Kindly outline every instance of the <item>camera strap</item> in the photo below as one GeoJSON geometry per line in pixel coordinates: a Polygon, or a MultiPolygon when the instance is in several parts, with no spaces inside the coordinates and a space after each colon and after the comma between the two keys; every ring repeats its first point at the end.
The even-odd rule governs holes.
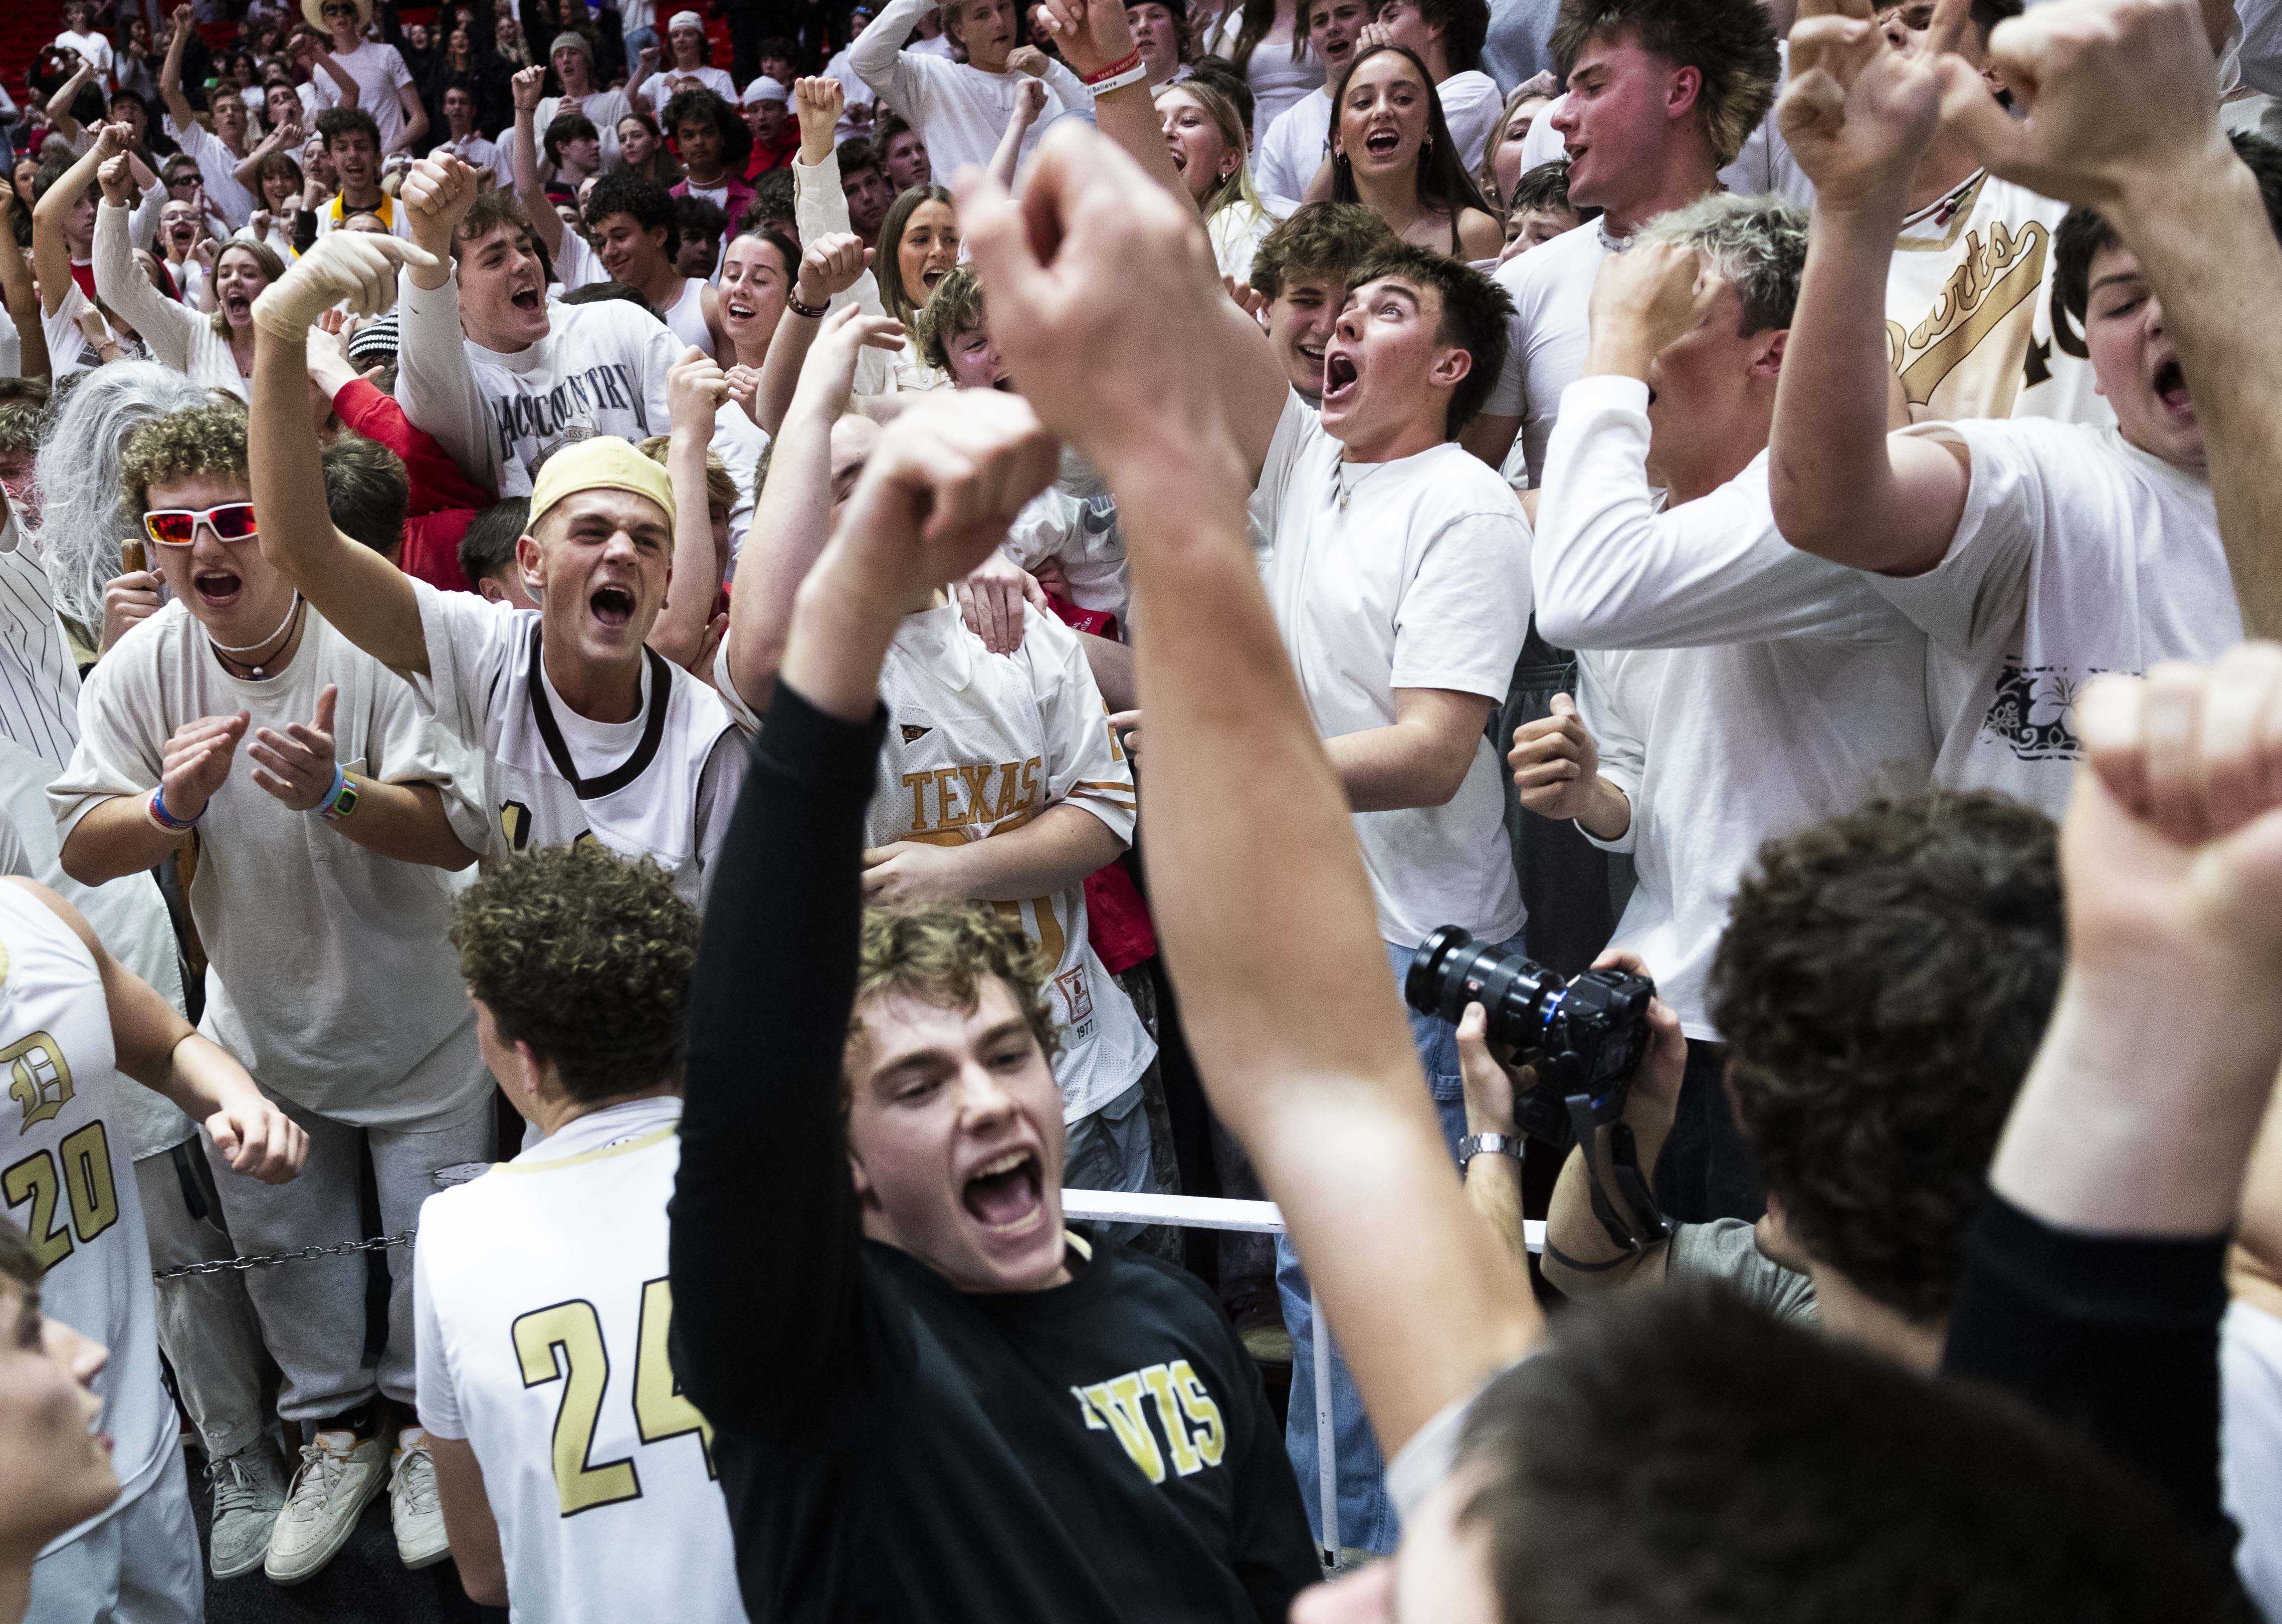
{"type": "Polygon", "coordinates": [[[1547,1245],[1548,1252],[1561,1264],[1590,1273],[1620,1266],[1637,1258],[1651,1245],[1668,1238],[1673,1226],[1662,1213],[1638,1163],[1635,1136],[1621,1119],[1611,1125],[1606,1156],[1598,1155],[1599,1142],[1591,1095],[1582,1093],[1566,1095],[1564,1102],[1583,1155],[1592,1210],[1611,1240],[1625,1255],[1602,1263],[1587,1263],[1568,1257],[1547,1245]],[[1637,1224],[1626,1214],[1646,1214],[1646,1221],[1637,1224]],[[1617,1200],[1612,1200],[1609,1186],[1614,1183],[1617,1200]]]}

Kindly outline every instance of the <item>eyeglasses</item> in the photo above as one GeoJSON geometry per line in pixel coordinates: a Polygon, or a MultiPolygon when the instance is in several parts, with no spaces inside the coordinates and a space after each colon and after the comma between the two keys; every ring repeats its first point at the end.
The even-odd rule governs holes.
{"type": "Polygon", "coordinates": [[[151,511],[144,515],[145,530],[152,543],[169,547],[187,548],[193,544],[196,529],[203,522],[223,544],[237,544],[255,538],[259,530],[252,503],[231,502],[206,510],[172,509],[151,511]]]}

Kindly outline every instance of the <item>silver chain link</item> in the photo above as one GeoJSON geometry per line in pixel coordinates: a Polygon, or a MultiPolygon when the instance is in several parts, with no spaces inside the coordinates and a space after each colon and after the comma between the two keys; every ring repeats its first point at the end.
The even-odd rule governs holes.
{"type": "Polygon", "coordinates": [[[416,1235],[416,1228],[409,1228],[394,1235],[376,1237],[330,1246],[314,1246],[290,1252],[247,1255],[154,1271],[151,1278],[154,1281],[272,1266],[290,1262],[377,1250],[412,1244],[416,1235]]]}

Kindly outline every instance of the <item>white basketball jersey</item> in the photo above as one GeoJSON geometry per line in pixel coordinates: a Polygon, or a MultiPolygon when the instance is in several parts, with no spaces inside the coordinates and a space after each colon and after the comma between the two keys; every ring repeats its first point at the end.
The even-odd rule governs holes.
{"type": "Polygon", "coordinates": [[[680,1391],[669,1360],[668,1205],[678,1166],[679,1100],[640,1100],[577,1119],[510,1163],[429,1198],[422,1209],[415,1265],[421,1420],[439,1436],[464,1436],[476,1454],[501,1541],[513,1619],[526,1624],[611,1624],[671,1618],[674,1624],[744,1624],[728,1516],[711,1463],[711,1428],[680,1391]]]}
{"type": "MultiPolygon", "coordinates": [[[[539,615],[423,586],[419,591],[431,662],[430,676],[414,683],[450,728],[486,752],[485,792],[493,823],[489,856],[494,862],[531,847],[594,840],[629,858],[650,857],[675,878],[675,889],[687,900],[702,905],[704,836],[698,816],[700,787],[717,746],[736,726],[713,690],[647,648],[640,727],[623,757],[594,777],[582,777],[563,734],[580,726],[542,675],[539,615]]],[[[726,823],[741,773],[741,755],[714,821],[726,823]]]]}
{"type": "Polygon", "coordinates": [[[118,1114],[114,1089],[141,1086],[117,1079],[108,1007],[96,963],[83,944],[48,908],[17,885],[0,882],[0,1196],[9,1218],[27,1233],[44,1270],[41,1288],[43,1313],[107,1346],[110,1360],[94,1387],[104,1404],[98,1427],[112,1435],[122,1494],[111,1508],[51,1543],[50,1551],[68,1543],[128,1504],[154,1481],[174,1443],[173,1405],[161,1383],[147,1239],[125,1129],[118,1114]]]}
{"type": "MultiPolygon", "coordinates": [[[[964,624],[958,606],[947,605],[906,617],[886,656],[879,686],[889,721],[865,829],[867,847],[903,840],[955,846],[1016,830],[1054,805],[1076,803],[1129,842],[1137,813],[1132,777],[1076,637],[1058,621],[1027,608],[1023,642],[1010,656],[993,656],[964,624]]],[[[1054,1071],[1064,1094],[1066,1122],[1091,1114],[1138,1081],[1156,1050],[1128,997],[1091,946],[1083,886],[1073,885],[1050,897],[997,903],[1055,959],[1052,994],[1065,1031],[1054,1071]]]]}

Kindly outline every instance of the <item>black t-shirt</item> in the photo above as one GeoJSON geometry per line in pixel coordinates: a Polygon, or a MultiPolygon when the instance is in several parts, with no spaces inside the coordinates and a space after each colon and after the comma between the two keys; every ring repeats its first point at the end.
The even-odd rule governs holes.
{"type": "Polygon", "coordinates": [[[962,1295],[915,1257],[862,1237],[842,1125],[839,1075],[854,989],[863,817],[884,720],[856,728],[821,715],[780,683],[714,877],[693,992],[692,1038],[671,1232],[675,1365],[684,1389],[715,1427],[714,1455],[731,1513],[744,1602],[756,1620],[875,1620],[900,1624],[1153,1624],[1159,1620],[1281,1620],[1293,1592],[1318,1574],[1298,1489],[1257,1373],[1207,1290],[1184,1272],[1122,1248],[1073,1255],[1070,1283],[1035,1294],[962,1295]]]}

